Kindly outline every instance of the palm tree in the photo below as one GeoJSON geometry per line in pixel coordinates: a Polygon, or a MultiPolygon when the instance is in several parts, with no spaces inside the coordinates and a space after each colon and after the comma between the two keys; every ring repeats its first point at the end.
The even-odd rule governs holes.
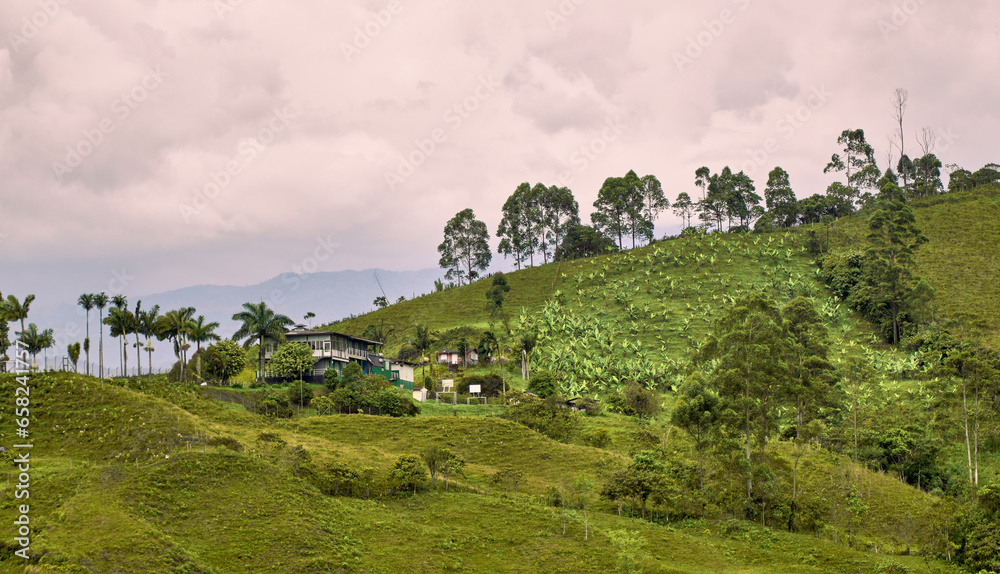
{"type": "MultiPolygon", "coordinates": [[[[94,294],[81,294],[78,299],[77,304],[85,309],[86,313],[86,341],[89,341],[89,312],[95,305],[94,294]]],[[[89,348],[89,343],[84,345],[86,352],[86,373],[89,377],[90,373],[89,348]]]]}
{"type": "Polygon", "coordinates": [[[26,330],[22,330],[21,335],[21,339],[27,350],[32,356],[32,362],[37,368],[37,353],[53,346],[54,342],[53,330],[49,329],[39,332],[36,324],[31,323],[26,330]]]}
{"type": "MultiPolygon", "coordinates": [[[[197,345],[196,355],[200,353],[200,346],[202,342],[216,341],[221,340],[220,336],[213,331],[221,325],[217,322],[206,323],[203,315],[199,315],[191,324],[189,336],[191,341],[194,341],[197,345]]],[[[201,359],[199,355],[198,370],[198,376],[201,377],[201,359]]]]}
{"type": "Polygon", "coordinates": [[[412,340],[412,344],[420,351],[422,369],[421,374],[421,383],[423,382],[425,370],[424,362],[425,354],[434,342],[434,337],[427,325],[417,325],[416,327],[415,334],[412,340]]]}
{"type": "Polygon", "coordinates": [[[100,378],[104,378],[103,353],[103,309],[109,304],[109,297],[103,292],[92,295],[94,304],[99,310],[99,368],[100,378]]]}
{"type": "Polygon", "coordinates": [[[141,300],[138,300],[133,314],[134,320],[131,326],[131,333],[134,333],[136,340],[135,347],[137,351],[137,356],[136,360],[137,364],[137,376],[141,374],[141,350],[142,346],[139,340],[141,321],[141,317],[142,313],[141,308],[141,300]]]}
{"type": "Polygon", "coordinates": [[[2,309],[2,314],[6,315],[6,321],[20,321],[22,342],[24,337],[25,327],[24,322],[29,313],[30,304],[35,300],[35,295],[30,294],[25,297],[23,302],[19,302],[14,295],[9,295],[7,299],[0,306],[2,309]]]}
{"type": "Polygon", "coordinates": [[[259,342],[258,381],[263,377],[264,338],[269,338],[281,343],[285,338],[285,327],[293,325],[294,321],[285,315],[275,314],[263,301],[258,304],[244,302],[242,311],[233,315],[232,320],[243,322],[241,326],[232,337],[235,342],[245,338],[244,348],[250,348],[255,342],[259,342]]]}
{"type": "MultiPolygon", "coordinates": [[[[111,301],[114,308],[121,310],[125,310],[127,306],[127,299],[125,295],[118,294],[113,297],[111,301]]],[[[121,375],[125,377],[124,363],[125,365],[124,354],[124,343],[119,350],[120,360],[121,375]]],[[[124,334],[118,336],[124,339],[124,334]]],[[[106,324],[111,325],[111,323],[104,323],[106,324]]],[[[111,312],[109,311],[109,317],[111,312]]]]}
{"type": "Polygon", "coordinates": [[[121,376],[127,376],[127,335],[134,331],[135,316],[127,308],[115,306],[110,309],[108,317],[104,319],[104,323],[110,327],[110,335],[114,337],[120,337],[122,341],[122,346],[120,354],[121,360],[121,376]]]}
{"type": "Polygon", "coordinates": [[[173,339],[175,354],[180,362],[180,381],[185,380],[186,351],[190,346],[186,343],[186,338],[192,329],[194,323],[193,316],[195,311],[195,307],[183,307],[179,309],[170,311],[164,316],[163,326],[164,334],[164,338],[173,339]]]}
{"type": "Polygon", "coordinates": [[[146,337],[146,347],[148,359],[148,376],[151,381],[152,373],[152,362],[151,355],[153,351],[152,340],[154,336],[162,340],[161,334],[164,332],[163,321],[164,318],[159,315],[159,306],[155,305],[147,311],[140,312],[137,318],[137,331],[146,337]]]}

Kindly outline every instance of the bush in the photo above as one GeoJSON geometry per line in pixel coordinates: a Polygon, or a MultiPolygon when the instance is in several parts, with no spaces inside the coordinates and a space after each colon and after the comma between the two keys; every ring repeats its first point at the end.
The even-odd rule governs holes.
{"type": "Polygon", "coordinates": [[[236,343],[228,339],[224,339],[209,346],[203,353],[203,367],[205,374],[211,378],[218,379],[224,384],[228,384],[230,380],[240,374],[247,366],[246,352],[236,343]]]}
{"type": "MultiPolygon", "coordinates": [[[[351,378],[347,383],[330,394],[330,399],[333,404],[333,408],[340,412],[357,413],[397,417],[406,416],[414,416],[420,412],[419,406],[413,401],[412,395],[391,385],[380,375],[361,376],[357,379],[351,378]]],[[[345,376],[349,369],[345,369],[345,376]]]]}
{"type": "Polygon", "coordinates": [[[660,412],[661,408],[658,395],[654,390],[645,388],[635,383],[630,383],[627,387],[607,396],[605,402],[609,411],[621,414],[643,418],[650,418],[660,412]]]}
{"type": "Polygon", "coordinates": [[[340,378],[338,373],[335,368],[328,368],[324,373],[324,384],[327,389],[331,391],[337,389],[340,385],[340,378]]]}
{"type": "Polygon", "coordinates": [[[292,417],[294,413],[290,407],[288,395],[271,388],[266,389],[257,393],[256,398],[256,408],[259,413],[268,416],[273,416],[279,418],[288,418],[292,417]]]}
{"type": "Polygon", "coordinates": [[[417,489],[424,486],[427,480],[427,472],[419,457],[412,455],[400,455],[389,470],[389,482],[391,487],[398,490],[412,490],[415,494],[417,489]]]}
{"type": "Polygon", "coordinates": [[[552,439],[566,441],[576,434],[580,426],[580,420],[577,415],[568,409],[557,405],[554,401],[545,401],[528,396],[520,392],[514,391],[508,393],[508,401],[511,405],[501,417],[521,424],[552,439]]]}
{"type": "Polygon", "coordinates": [[[542,398],[547,398],[558,393],[558,385],[551,372],[545,371],[539,371],[531,376],[528,387],[528,391],[537,395],[542,398]]]}
{"type": "Polygon", "coordinates": [[[298,381],[290,383],[287,390],[288,401],[292,404],[300,406],[307,406],[314,396],[313,390],[310,385],[298,381]]]}
{"type": "Polygon", "coordinates": [[[332,400],[327,396],[314,397],[308,405],[316,410],[318,415],[329,415],[334,413],[336,406],[332,400]]]}

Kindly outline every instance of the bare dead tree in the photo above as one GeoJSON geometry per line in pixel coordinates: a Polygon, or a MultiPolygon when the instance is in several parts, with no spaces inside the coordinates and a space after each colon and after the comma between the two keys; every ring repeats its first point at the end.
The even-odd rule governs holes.
{"type": "MultiPolygon", "coordinates": [[[[897,88],[894,92],[891,102],[892,104],[892,117],[899,124],[898,132],[900,155],[901,160],[905,153],[905,133],[903,127],[904,116],[908,100],[908,91],[902,88],[897,88]]],[[[907,177],[906,170],[901,170],[903,181],[903,188],[905,189],[907,185],[907,177]]]]}
{"type": "Polygon", "coordinates": [[[924,127],[918,137],[918,143],[921,147],[922,153],[925,156],[932,153],[936,145],[936,140],[937,134],[932,128],[924,127]]]}

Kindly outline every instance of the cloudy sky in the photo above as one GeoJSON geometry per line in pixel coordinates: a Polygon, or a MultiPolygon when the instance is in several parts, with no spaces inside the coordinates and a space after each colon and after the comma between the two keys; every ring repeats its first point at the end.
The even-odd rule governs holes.
{"type": "MultiPolygon", "coordinates": [[[[328,271],[372,268],[412,270],[436,267],[442,227],[457,211],[471,206],[494,235],[503,201],[522,182],[562,183],[574,190],[586,222],[602,180],[629,171],[659,176],[671,201],[681,191],[693,192],[696,167],[744,169],[762,191],[770,168],[784,166],[799,197],[823,191],[834,178],[822,173],[842,129],[863,127],[883,166],[891,130],[890,95],[898,86],[909,90],[906,147],[916,150],[916,132],[926,126],[939,134],[936,151],[943,161],[974,169],[1000,160],[996,142],[1000,127],[1000,4],[987,0],[840,1],[724,0],[701,2],[565,0],[485,2],[381,0],[266,2],[262,0],[31,0],[0,3],[0,167],[0,289],[5,294],[106,291],[145,294],[196,284],[252,284],[296,269],[328,271]]],[[[657,224],[657,235],[677,232],[679,219],[668,213],[657,224]]]]}

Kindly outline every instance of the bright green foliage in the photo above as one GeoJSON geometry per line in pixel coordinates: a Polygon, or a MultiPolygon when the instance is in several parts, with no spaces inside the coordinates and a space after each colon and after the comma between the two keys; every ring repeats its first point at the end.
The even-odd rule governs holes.
{"type": "Polygon", "coordinates": [[[435,485],[437,474],[456,476],[461,474],[461,470],[465,463],[464,459],[449,449],[436,445],[431,445],[421,450],[420,455],[429,472],[431,480],[431,489],[435,485]]]}
{"type": "Polygon", "coordinates": [[[581,424],[579,415],[567,409],[557,405],[555,400],[542,400],[531,397],[519,392],[508,393],[508,400],[511,405],[501,417],[519,423],[535,431],[555,440],[567,440],[578,432],[581,424]]]}
{"type": "Polygon", "coordinates": [[[702,501],[702,518],[705,518],[705,493],[704,456],[714,434],[721,430],[724,405],[718,395],[710,388],[702,375],[695,371],[679,389],[680,395],[671,415],[671,422],[687,432],[693,441],[699,462],[699,482],[702,501]]]}
{"type": "Polygon", "coordinates": [[[812,301],[803,297],[797,297],[788,303],[782,310],[783,328],[789,340],[787,361],[790,374],[793,382],[789,392],[794,401],[796,412],[796,426],[801,427],[817,414],[820,408],[833,405],[832,397],[834,378],[832,365],[828,360],[828,335],[823,320],[812,301]]]}
{"type": "Polygon", "coordinates": [[[542,398],[546,398],[553,395],[557,394],[559,389],[556,381],[551,372],[542,370],[536,373],[532,376],[528,387],[528,391],[537,395],[542,398]]]}
{"type": "Polygon", "coordinates": [[[78,371],[77,370],[77,365],[80,357],[81,347],[79,342],[68,344],[67,349],[67,354],[70,361],[73,365],[74,372],[78,371]]]}
{"type": "Polygon", "coordinates": [[[489,234],[485,223],[477,219],[472,209],[465,209],[457,214],[444,227],[444,241],[437,247],[440,254],[439,266],[447,270],[446,278],[456,281],[460,287],[464,282],[471,283],[476,279],[480,272],[488,268],[492,257],[488,242],[489,234]]]}
{"type": "Polygon", "coordinates": [[[394,488],[400,490],[407,490],[412,489],[413,493],[426,484],[427,472],[419,457],[411,455],[400,455],[390,468],[388,476],[390,485],[394,488]]]}
{"type": "Polygon", "coordinates": [[[622,574],[639,574],[643,571],[641,566],[644,556],[642,549],[646,545],[646,541],[644,537],[634,531],[625,529],[607,531],[606,534],[617,551],[618,557],[618,571],[622,574]]]}
{"type": "Polygon", "coordinates": [[[205,371],[208,376],[218,379],[224,384],[228,384],[229,380],[238,375],[247,367],[247,360],[246,353],[233,340],[225,339],[210,345],[202,355],[205,371]]]}
{"type": "Polygon", "coordinates": [[[381,375],[371,375],[365,376],[360,374],[360,366],[351,362],[344,370],[340,386],[329,395],[339,413],[358,413],[396,417],[419,415],[420,409],[413,400],[412,396],[388,383],[381,375]],[[352,368],[353,364],[357,369],[352,368]]]}
{"type": "Polygon", "coordinates": [[[298,381],[306,371],[311,370],[315,362],[312,349],[305,342],[281,344],[271,357],[268,366],[269,371],[280,377],[295,377],[298,381]]]}
{"type": "Polygon", "coordinates": [[[334,413],[336,409],[336,406],[330,398],[324,395],[324,396],[315,397],[310,400],[309,405],[312,408],[316,409],[318,415],[330,415],[334,413]]]}

